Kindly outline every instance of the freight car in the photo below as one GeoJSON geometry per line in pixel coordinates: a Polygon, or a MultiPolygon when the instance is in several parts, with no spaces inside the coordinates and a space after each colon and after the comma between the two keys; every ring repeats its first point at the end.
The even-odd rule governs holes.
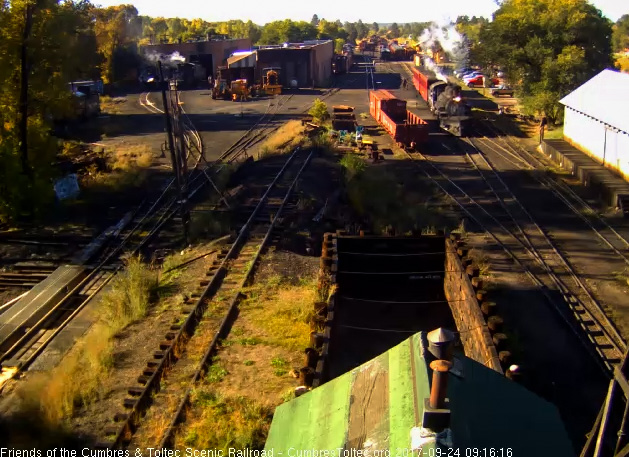
{"type": "Polygon", "coordinates": [[[369,92],[370,98],[370,113],[379,124],[382,125],[399,146],[407,148],[414,148],[419,143],[426,141],[428,136],[428,123],[413,113],[407,110],[406,105],[406,101],[398,99],[392,94],[385,90],[372,90],[369,92]]]}
{"type": "Polygon", "coordinates": [[[429,87],[433,84],[439,81],[444,81],[438,77],[434,72],[425,69],[421,71],[417,68],[414,67],[412,70],[413,78],[413,84],[415,88],[424,101],[429,102],[429,87]]]}
{"type": "Polygon", "coordinates": [[[471,109],[464,101],[461,96],[461,87],[455,84],[447,83],[440,81],[430,85],[428,100],[431,111],[437,116],[441,128],[451,133],[456,136],[466,136],[472,122],[471,109]]]}
{"type": "Polygon", "coordinates": [[[388,48],[391,54],[391,59],[396,61],[403,60],[405,56],[404,48],[398,44],[394,42],[391,42],[388,46],[388,48]]]}

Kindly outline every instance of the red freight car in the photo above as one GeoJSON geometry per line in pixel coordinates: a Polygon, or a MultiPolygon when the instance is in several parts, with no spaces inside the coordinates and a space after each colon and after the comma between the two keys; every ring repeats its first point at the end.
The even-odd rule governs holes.
{"type": "Polygon", "coordinates": [[[423,99],[428,103],[428,98],[429,88],[432,84],[440,80],[434,73],[428,70],[423,70],[421,71],[417,68],[412,68],[413,78],[413,84],[415,88],[423,99]]]}
{"type": "Polygon", "coordinates": [[[406,101],[398,99],[392,94],[385,90],[372,90],[370,93],[370,113],[385,129],[398,144],[405,147],[413,147],[417,144],[427,140],[428,132],[428,124],[418,116],[406,109],[406,101]]]}

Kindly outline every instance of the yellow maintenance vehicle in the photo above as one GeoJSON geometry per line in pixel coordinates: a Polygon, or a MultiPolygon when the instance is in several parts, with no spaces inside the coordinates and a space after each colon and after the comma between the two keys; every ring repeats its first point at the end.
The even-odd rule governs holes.
{"type": "Polygon", "coordinates": [[[264,92],[268,95],[281,95],[282,86],[279,79],[279,74],[280,68],[271,67],[263,69],[262,84],[262,88],[264,92]]]}
{"type": "Polygon", "coordinates": [[[231,95],[232,101],[247,101],[250,95],[250,91],[246,79],[238,79],[231,82],[231,95]]]}

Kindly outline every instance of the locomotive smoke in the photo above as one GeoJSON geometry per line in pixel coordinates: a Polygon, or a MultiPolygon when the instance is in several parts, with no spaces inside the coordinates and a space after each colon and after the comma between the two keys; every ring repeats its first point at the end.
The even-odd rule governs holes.
{"type": "Polygon", "coordinates": [[[160,54],[154,52],[145,54],[144,57],[147,62],[154,64],[161,60],[163,65],[167,67],[175,67],[179,63],[183,63],[187,60],[179,52],[175,51],[174,53],[168,55],[164,55],[160,54]]]}
{"type": "Polygon", "coordinates": [[[453,23],[449,22],[441,25],[433,22],[430,27],[424,30],[419,38],[422,48],[431,48],[437,44],[443,49],[458,66],[463,66],[467,64],[468,58],[468,48],[466,38],[459,33],[455,28],[453,23]]]}
{"type": "Polygon", "coordinates": [[[447,77],[443,74],[441,70],[432,59],[427,56],[424,56],[423,59],[424,67],[434,72],[437,78],[447,83],[448,81],[447,77]]]}

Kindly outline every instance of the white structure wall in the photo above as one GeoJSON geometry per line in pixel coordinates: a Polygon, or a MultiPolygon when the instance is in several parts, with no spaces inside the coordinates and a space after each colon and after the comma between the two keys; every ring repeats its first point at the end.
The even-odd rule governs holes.
{"type": "Polygon", "coordinates": [[[629,180],[629,134],[619,130],[598,120],[570,108],[566,106],[564,121],[564,136],[566,140],[604,165],[617,171],[629,180]]]}

